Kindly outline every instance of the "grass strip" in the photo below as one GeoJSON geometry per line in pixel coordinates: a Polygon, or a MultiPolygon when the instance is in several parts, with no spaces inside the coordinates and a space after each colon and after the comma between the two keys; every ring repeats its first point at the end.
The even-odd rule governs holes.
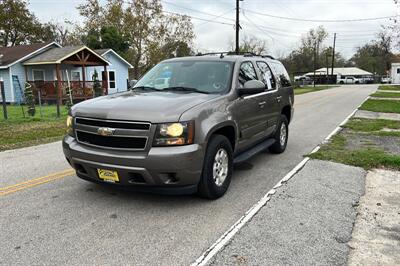
{"type": "Polygon", "coordinates": [[[400,85],[382,85],[380,86],[379,86],[378,90],[387,90],[396,91],[400,91],[400,85]]]}
{"type": "Polygon", "coordinates": [[[368,170],[371,169],[384,167],[389,169],[400,170],[400,156],[387,154],[382,150],[374,148],[364,148],[356,150],[350,150],[346,149],[346,137],[340,134],[333,137],[329,143],[322,145],[320,150],[317,152],[309,155],[310,158],[322,160],[326,160],[340,163],[350,165],[361,167],[368,170]]]}
{"type": "Polygon", "coordinates": [[[372,97],[389,98],[400,98],[400,90],[398,93],[394,92],[387,92],[383,91],[379,91],[371,95],[372,97]]]}
{"type": "Polygon", "coordinates": [[[395,113],[400,113],[400,103],[399,101],[389,100],[382,100],[370,99],[365,102],[362,105],[359,109],[362,110],[372,111],[376,112],[395,113]]]}
{"type": "Polygon", "coordinates": [[[307,86],[296,88],[294,91],[295,95],[299,95],[307,93],[319,91],[333,88],[338,86],[330,85],[326,85],[322,86],[317,86],[315,87],[311,86],[307,86]]]}

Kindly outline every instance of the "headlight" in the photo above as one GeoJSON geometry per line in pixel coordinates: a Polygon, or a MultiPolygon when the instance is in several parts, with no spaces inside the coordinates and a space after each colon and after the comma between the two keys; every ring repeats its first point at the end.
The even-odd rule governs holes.
{"type": "Polygon", "coordinates": [[[66,122],[67,130],[66,130],[69,135],[73,136],[73,117],[69,115],[68,114],[66,122]]]}
{"type": "Polygon", "coordinates": [[[194,121],[189,122],[169,123],[157,125],[155,137],[153,142],[153,146],[172,146],[181,145],[192,144],[194,140],[194,121]]]}

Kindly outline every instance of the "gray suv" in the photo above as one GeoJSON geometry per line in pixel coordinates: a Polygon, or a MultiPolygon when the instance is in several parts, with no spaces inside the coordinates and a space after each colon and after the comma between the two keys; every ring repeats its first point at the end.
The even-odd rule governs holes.
{"type": "Polygon", "coordinates": [[[222,196],[227,190],[231,181],[234,163],[239,163],[266,149],[273,153],[281,153],[285,150],[288,139],[288,126],[293,117],[294,94],[287,71],[281,63],[269,56],[258,56],[251,54],[237,55],[223,53],[216,55],[202,55],[165,60],[154,67],[139,80],[130,91],[96,98],[73,106],[67,120],[68,133],[63,140],[63,150],[67,160],[76,171],[77,175],[83,179],[104,184],[112,184],[120,187],[167,193],[189,194],[197,192],[204,197],[214,199],[222,196]]]}

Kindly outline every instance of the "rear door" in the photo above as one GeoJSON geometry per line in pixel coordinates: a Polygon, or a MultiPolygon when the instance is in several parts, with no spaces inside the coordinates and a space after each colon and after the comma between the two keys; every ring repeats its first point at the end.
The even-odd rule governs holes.
{"type": "Polygon", "coordinates": [[[266,92],[262,96],[261,103],[258,103],[264,118],[267,122],[267,126],[265,129],[265,135],[269,135],[274,132],[277,126],[279,114],[280,114],[280,109],[279,102],[281,97],[278,90],[279,88],[279,83],[277,79],[274,75],[272,71],[270,66],[264,61],[258,61],[256,62],[260,75],[260,79],[266,86],[266,92]]]}

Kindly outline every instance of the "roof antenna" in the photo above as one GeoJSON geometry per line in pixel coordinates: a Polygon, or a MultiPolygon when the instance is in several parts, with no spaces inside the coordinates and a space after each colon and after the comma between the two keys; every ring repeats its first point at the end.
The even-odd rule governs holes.
{"type": "Polygon", "coordinates": [[[220,59],[224,58],[223,52],[222,54],[221,52],[220,59]]]}

